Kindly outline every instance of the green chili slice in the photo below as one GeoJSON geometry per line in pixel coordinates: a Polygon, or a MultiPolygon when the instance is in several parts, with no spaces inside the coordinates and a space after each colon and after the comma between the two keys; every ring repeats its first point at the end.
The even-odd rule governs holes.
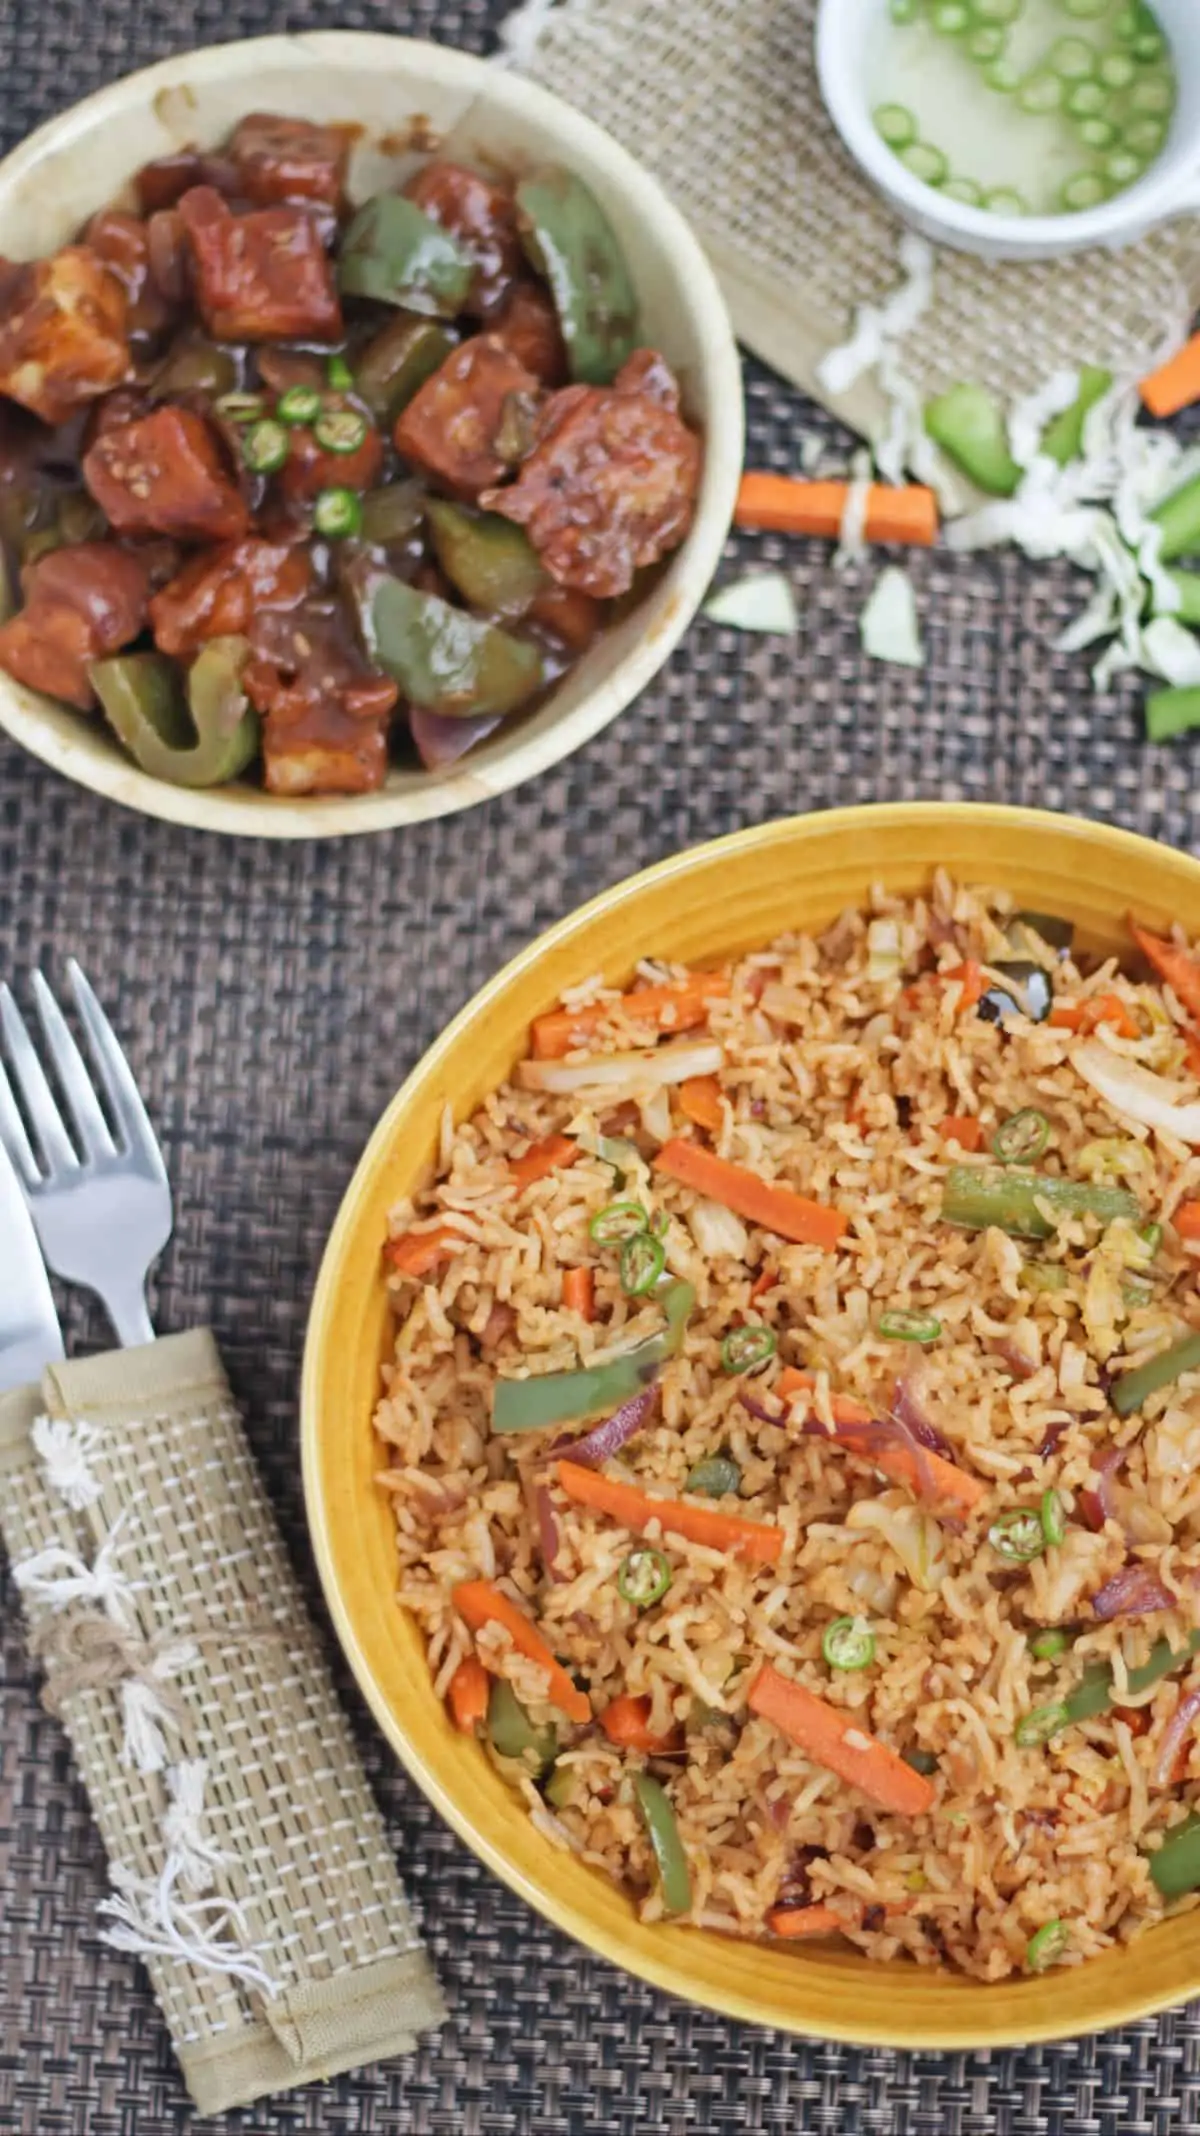
{"type": "Polygon", "coordinates": [[[991,1152],[1004,1166],[1029,1163],[1043,1155],[1049,1141],[1050,1121],[1038,1108],[1026,1107],[1006,1119],[996,1130],[991,1140],[991,1152]]]}
{"type": "Polygon", "coordinates": [[[322,412],[322,398],[319,390],[313,386],[297,385],[286,390],[279,399],[276,410],[278,420],[288,426],[303,426],[311,424],[322,412]]]}
{"type": "Polygon", "coordinates": [[[1052,1488],[1048,1488],[1043,1495],[1040,1508],[1040,1517],[1044,1541],[1047,1546],[1059,1545],[1064,1541],[1066,1533],[1066,1523],[1061,1500],[1058,1493],[1052,1488]]]}
{"type": "Polygon", "coordinates": [[[239,426],[257,421],[266,414],[266,404],[261,394],[250,392],[232,391],[221,396],[214,404],[215,412],[226,421],[239,426]]]}
{"type": "Polygon", "coordinates": [[[649,1223],[648,1212],[640,1202],[633,1200],[622,1200],[606,1205],[589,1222],[589,1235],[594,1242],[603,1246],[621,1245],[647,1230],[649,1223]]]}
{"type": "Polygon", "coordinates": [[[906,1310],[896,1309],[883,1313],[878,1324],[878,1333],[885,1340],[907,1342],[928,1345],[937,1341],[942,1333],[942,1324],[936,1316],[906,1310]]]}
{"type": "Polygon", "coordinates": [[[696,1464],[689,1473],[685,1483],[685,1490],[714,1498],[735,1494],[740,1490],[741,1472],[739,1465],[729,1456],[720,1455],[707,1458],[696,1464]]]}
{"type": "Polygon", "coordinates": [[[640,1609],[645,1609],[662,1599],[672,1584],[673,1574],[669,1559],[660,1549],[647,1546],[633,1551],[623,1562],[618,1571],[617,1588],[622,1599],[640,1609]]]}
{"type": "Polygon", "coordinates": [[[353,391],[355,382],[353,373],[345,357],[340,354],[333,354],[327,361],[326,374],[329,385],[332,389],[339,391],[353,391]]]}
{"type": "Polygon", "coordinates": [[[1056,1218],[1091,1216],[1106,1225],[1121,1217],[1136,1222],[1141,1214],[1136,1197],[1125,1189],[1073,1181],[1062,1177],[1007,1169],[991,1172],[958,1164],[950,1169],[943,1187],[942,1220],[964,1228],[983,1229],[995,1226],[1016,1237],[1040,1239],[1053,1236],[1056,1218]]]}
{"type": "Polygon", "coordinates": [[[1152,1395],[1170,1385],[1185,1373],[1200,1370],[1200,1333],[1195,1333],[1182,1339],[1132,1371],[1124,1374],[1114,1383],[1110,1395],[1111,1404],[1118,1416],[1125,1418],[1141,1408],[1152,1395]]]}
{"type": "Polygon", "coordinates": [[[665,1329],[603,1365],[528,1378],[497,1380],[493,1392],[492,1429],[498,1432],[533,1430],[581,1419],[618,1408],[651,1385],[661,1365],[678,1353],[696,1297],[692,1285],[676,1282],[662,1293],[666,1324],[665,1329]]]}
{"type": "Polygon", "coordinates": [[[1051,1628],[1038,1633],[1030,1642],[1030,1653],[1035,1659],[1047,1661],[1056,1658],[1070,1647],[1070,1637],[1064,1630],[1051,1628]]]}
{"type": "Polygon", "coordinates": [[[323,410],[314,423],[314,434],[317,444],[324,450],[339,456],[345,456],[356,452],[366,439],[368,430],[366,419],[356,410],[345,408],[323,410]]]}
{"type": "Polygon", "coordinates": [[[1019,1720],[1014,1730],[1014,1740],[1019,1747],[1035,1747],[1046,1743],[1068,1723],[1071,1717],[1065,1700],[1031,1710],[1019,1720]]]}
{"type": "Polygon", "coordinates": [[[653,1290],[665,1268],[665,1249],[662,1240],[646,1230],[627,1239],[621,1249],[619,1264],[619,1276],[622,1288],[627,1296],[640,1297],[653,1290]]]}
{"type": "Polygon", "coordinates": [[[340,539],[355,536],[361,532],[363,523],[363,511],[361,499],[354,491],[340,486],[323,489],[317,495],[314,506],[314,529],[328,539],[340,539]]]}
{"type": "Polygon", "coordinates": [[[759,1324],[747,1324],[731,1331],[724,1339],[721,1346],[721,1360],[723,1368],[727,1373],[736,1375],[759,1369],[773,1357],[777,1348],[776,1336],[770,1328],[759,1324]]]}
{"type": "Polygon", "coordinates": [[[862,1618],[843,1616],[827,1626],[822,1639],[822,1652],[825,1660],[831,1668],[844,1673],[855,1673],[867,1668],[875,1657],[875,1637],[862,1618]]]}
{"type": "Polygon", "coordinates": [[[1064,1923],[1057,1919],[1041,1927],[1030,1940],[1027,1947],[1026,1962],[1029,1969],[1034,1972],[1043,1971],[1060,1960],[1068,1947],[1069,1933],[1064,1923]]]}
{"type": "Polygon", "coordinates": [[[665,1790],[659,1782],[644,1771],[634,1778],[634,1792],[657,1863],[664,1907],[671,1914],[684,1914],[691,1908],[692,1898],[689,1871],[674,1812],[665,1790]]]}
{"type": "Polygon", "coordinates": [[[1161,1846],[1149,1858],[1149,1874],[1163,1898],[1174,1899],[1188,1894],[1200,1887],[1200,1815],[1193,1814],[1170,1830],[1161,1846]]]}
{"type": "Polygon", "coordinates": [[[1013,1563],[1028,1563],[1043,1553],[1046,1543],[1040,1511],[1017,1508],[1001,1513],[988,1529],[988,1540],[1000,1556],[1013,1563]]]}
{"type": "Polygon", "coordinates": [[[268,419],[256,422],[247,430],[242,443],[243,460],[252,472],[264,475],[278,471],[287,461],[289,453],[289,440],[286,428],[275,420],[268,419]]]}

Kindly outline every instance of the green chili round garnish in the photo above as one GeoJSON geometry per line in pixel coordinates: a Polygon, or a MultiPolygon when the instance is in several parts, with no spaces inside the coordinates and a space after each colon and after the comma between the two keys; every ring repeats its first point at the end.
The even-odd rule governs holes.
{"type": "Polygon", "coordinates": [[[721,1346],[721,1360],[724,1371],[731,1374],[741,1374],[758,1369],[770,1360],[777,1350],[776,1338],[771,1328],[758,1324],[747,1324],[731,1331],[724,1339],[721,1346]]]}
{"type": "Polygon", "coordinates": [[[645,1208],[639,1201],[625,1200],[606,1205],[589,1221],[589,1235],[594,1242],[603,1246],[620,1245],[647,1230],[649,1219],[645,1208]]]}
{"type": "Polygon", "coordinates": [[[1050,1123],[1046,1115],[1036,1108],[1028,1107],[1020,1110],[1000,1124],[991,1140],[992,1153],[1003,1165],[1031,1163],[1046,1150],[1050,1134],[1050,1123]]]}
{"type": "Polygon", "coordinates": [[[354,375],[345,357],[340,354],[333,354],[327,361],[326,374],[329,385],[332,389],[339,391],[351,391],[354,386],[354,375]]]}
{"type": "Polygon", "coordinates": [[[1019,1747],[1037,1747],[1047,1742],[1069,1723],[1070,1716],[1067,1706],[1061,1701],[1031,1710],[1019,1720],[1014,1731],[1014,1740],[1019,1747]]]}
{"type": "Polygon", "coordinates": [[[878,1325],[878,1332],[881,1338],[891,1341],[911,1342],[926,1345],[936,1342],[942,1334],[942,1324],[936,1316],[896,1308],[881,1315],[878,1325]]]}
{"type": "Polygon", "coordinates": [[[673,1575],[670,1562],[663,1552],[655,1548],[643,1547],[632,1552],[623,1562],[618,1572],[617,1585],[620,1598],[643,1610],[661,1600],[672,1584],[673,1575]]]}
{"type": "Polygon", "coordinates": [[[915,116],[907,107],[896,104],[882,104],[876,107],[872,115],[877,132],[887,145],[897,151],[904,148],[917,138],[918,128],[915,116]]]}
{"type": "Polygon", "coordinates": [[[863,1619],[845,1616],[831,1623],[825,1630],[822,1641],[823,1657],[831,1668],[846,1673],[858,1672],[868,1667],[874,1658],[875,1638],[863,1619]]]}
{"type": "Polygon", "coordinates": [[[1040,1511],[1017,1508],[1000,1514],[988,1530],[988,1540],[1000,1556],[1013,1563],[1028,1563],[1043,1553],[1045,1546],[1045,1538],[1040,1511]]]}
{"type": "Polygon", "coordinates": [[[265,415],[266,405],[262,395],[251,392],[231,392],[221,396],[214,404],[215,412],[225,420],[238,426],[257,421],[265,415]]]}
{"type": "Polygon", "coordinates": [[[1047,63],[1051,70],[1065,81],[1075,81],[1092,77],[1096,60],[1096,48],[1089,40],[1076,36],[1065,36],[1058,39],[1050,51],[1047,63]]]}
{"type": "Polygon", "coordinates": [[[352,537],[362,531],[362,501],[354,491],[343,487],[334,487],[320,490],[314,503],[314,529],[325,538],[338,539],[352,537]]]}
{"type": "Polygon", "coordinates": [[[1066,1523],[1061,1500],[1058,1493],[1052,1488],[1048,1488],[1043,1495],[1040,1508],[1040,1517],[1044,1540],[1047,1546],[1056,1546],[1064,1541],[1066,1533],[1066,1523]]]}
{"type": "Polygon", "coordinates": [[[1056,1920],[1045,1925],[1034,1934],[1027,1947],[1026,1961],[1030,1971],[1039,1972],[1056,1963],[1065,1954],[1070,1936],[1062,1920],[1056,1920]]]}
{"type": "Polygon", "coordinates": [[[1045,115],[1060,109],[1064,98],[1064,83],[1056,74],[1045,72],[1035,72],[1022,82],[1017,93],[1017,102],[1020,109],[1032,115],[1045,115]]]}
{"type": "Polygon", "coordinates": [[[354,409],[327,409],[318,416],[314,425],[314,434],[317,444],[324,450],[339,456],[349,455],[358,450],[366,438],[368,427],[365,417],[354,409]]]}
{"type": "Polygon", "coordinates": [[[1100,84],[1092,79],[1076,84],[1067,94],[1066,109],[1075,118],[1095,117],[1105,113],[1108,102],[1108,93],[1100,84]]]}
{"type": "Polygon", "coordinates": [[[1054,1659],[1067,1650],[1070,1644],[1069,1635],[1060,1629],[1052,1628],[1038,1633],[1030,1642],[1030,1652],[1033,1658],[1046,1661],[1054,1659]]]}
{"type": "Polygon", "coordinates": [[[246,432],[242,445],[243,458],[248,468],[255,473],[265,475],[275,472],[286,463],[289,453],[288,431],[278,422],[268,419],[255,422],[246,432]]]}
{"type": "MultiPolygon", "coordinates": [[[[1082,171],[1076,173],[1063,184],[1059,195],[1061,206],[1069,212],[1080,212],[1098,205],[1107,198],[1108,188],[1103,178],[1095,171],[1082,171]]],[[[1089,122],[1097,126],[1104,125],[1102,121],[1089,122]]]]}
{"type": "Polygon", "coordinates": [[[939,186],[949,174],[949,165],[943,152],[932,144],[915,139],[899,152],[899,159],[915,178],[931,186],[939,186]]]}
{"type": "Polygon", "coordinates": [[[289,426],[302,426],[311,424],[320,415],[322,408],[322,398],[318,389],[312,386],[296,385],[285,391],[277,402],[276,414],[279,420],[289,426]]]}
{"type": "Polygon", "coordinates": [[[1130,54],[1114,48],[1100,56],[1096,71],[1100,81],[1110,89],[1125,89],[1134,78],[1136,63],[1130,54]]]}
{"type": "Polygon", "coordinates": [[[684,1486],[687,1491],[716,1498],[737,1493],[741,1483],[741,1472],[737,1463],[728,1456],[713,1456],[700,1461],[689,1473],[684,1486]]]}
{"type": "Polygon", "coordinates": [[[646,1230],[626,1240],[622,1247],[619,1262],[619,1276],[622,1288],[627,1296],[640,1297],[653,1289],[665,1267],[665,1249],[662,1241],[646,1230]]]}

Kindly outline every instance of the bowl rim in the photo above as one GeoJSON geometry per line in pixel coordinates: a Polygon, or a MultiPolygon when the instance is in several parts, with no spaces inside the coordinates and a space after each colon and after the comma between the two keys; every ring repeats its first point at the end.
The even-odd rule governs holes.
{"type": "MultiPolygon", "coordinates": [[[[348,1183],[322,1257],[308,1317],[301,1378],[300,1417],[302,1480],[309,1536],[324,1596],[338,1640],[363,1696],[388,1743],[426,1798],[483,1864],[553,1926],[627,1973],[673,1995],[736,2019],[790,2033],[879,2049],[966,2052],[1065,2040],[1110,2029],[1176,2007],[1200,1989],[1200,1976],[1179,1992],[1169,1987],[1138,1989],[1135,1969],[1127,1996],[1091,2023],[1038,2015],[1035,2007],[976,2036],[957,2023],[905,2016],[903,2036],[886,2036],[855,2021],[852,1993],[846,1997],[847,2016],[823,2017],[818,2034],[776,2010],[765,2016],[758,2000],[739,1990],[733,1968],[721,1990],[694,1995],[680,1981],[678,1963],[669,1948],[629,1951],[617,1933],[585,1920],[573,1900],[523,1874],[457,1804],[431,1771],[373,1674],[339,1589],[332,1538],[320,1484],[319,1452],[322,1363],[343,1245],[353,1234],[377,1164],[395,1145],[396,1125],[415,1083],[436,1075],[455,1050],[461,1035],[517,982],[599,916],[636,902],[645,890],[751,852],[789,844],[802,824],[820,825],[827,835],[853,834],[880,819],[906,824],[913,832],[956,815],[985,830],[1081,835],[1110,856],[1119,881],[1122,860],[1158,847],[1200,878],[1200,858],[1114,825],[1047,809],[995,803],[902,801],[851,805],[768,820],[683,849],[608,887],[542,931],[467,1000],[413,1067],[377,1121],[348,1183]]],[[[961,2011],[960,1995],[978,1993],[983,2006],[988,1984],[956,1981],[944,2003],[961,2011]]]]}
{"type": "Polygon", "coordinates": [[[290,801],[247,787],[187,789],[152,778],[116,750],[98,746],[77,714],[68,725],[0,674],[0,731],[72,782],[136,812],[181,827],[233,836],[296,840],[361,835],[445,817],[492,798],[549,770],[599,734],[649,686],[696,615],[718,565],[731,523],[744,451],[743,393],[737,342],[716,275],[689,224],[650,171],[592,119],[541,85],[453,46],[376,31],[324,30],[242,39],[197,47],[123,75],[44,123],[0,161],[0,199],[27,183],[44,162],[70,149],[100,124],[117,124],[132,101],[147,106],[170,87],[243,77],[249,93],[259,67],[286,62],[298,72],[306,62],[325,71],[370,66],[394,75],[415,70],[419,81],[473,94],[519,121],[523,115],[562,136],[574,135],[646,224],[657,228],[694,313],[706,389],[705,464],[696,515],[688,537],[667,565],[671,591],[653,628],[640,634],[617,666],[569,713],[506,738],[502,731],[451,773],[429,776],[410,790],[290,801]]]}

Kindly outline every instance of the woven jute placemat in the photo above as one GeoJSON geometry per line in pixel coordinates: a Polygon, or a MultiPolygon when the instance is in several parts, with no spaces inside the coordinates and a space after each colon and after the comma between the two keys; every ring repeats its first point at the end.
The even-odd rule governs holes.
{"type": "MultiPolygon", "coordinates": [[[[1146,750],[1133,687],[1095,699],[1084,662],[1047,649],[1085,591],[1066,568],[1027,565],[1009,552],[959,559],[935,551],[912,564],[930,657],[923,675],[864,661],[854,618],[876,564],[834,574],[827,546],[743,534],[730,543],[728,569],[777,564],[792,577],[803,619],[799,639],[748,641],[698,621],[654,687],[603,736],[541,780],[470,813],[393,837],[279,849],[203,839],[124,814],[69,786],[0,740],[0,960],[7,975],[78,954],[127,1042],[163,1140],[177,1195],[178,1225],[155,1286],[160,1327],[213,1326],[307,1600],[317,1606],[299,1480],[296,1395],[306,1307],[324,1240],[367,1132],[410,1064],[483,980],[542,928],[617,878],[688,843],[791,810],[900,797],[1007,800],[1096,815],[1200,851],[1200,793],[1192,750],[1146,750]]],[[[561,1939],[469,1855],[389,1756],[334,1654],[335,1676],[451,2007],[448,2024],[410,2057],[229,2117],[230,2136],[904,2136],[1166,2136],[1200,2121],[1200,2011],[1182,2011],[1098,2040],[984,2056],[891,2055],[796,2041],[681,2006],[561,1939]]],[[[99,1943],[95,1906],[106,1890],[105,1857],[62,1731],[41,1709],[9,1587],[0,1650],[0,2130],[10,2136],[174,2136],[186,2122],[186,2096],[144,1971],[99,1943]]],[[[201,40],[334,23],[431,35],[485,51],[501,9],[455,0],[297,0],[285,9],[232,0],[176,8],[161,0],[0,0],[0,123],[8,141],[107,78],[201,40]]],[[[820,424],[801,397],[751,361],[746,372],[751,454],[758,465],[786,465],[798,430],[820,424]]],[[[63,1301],[72,1345],[105,1344],[100,1318],[77,1295],[63,1301]]]]}

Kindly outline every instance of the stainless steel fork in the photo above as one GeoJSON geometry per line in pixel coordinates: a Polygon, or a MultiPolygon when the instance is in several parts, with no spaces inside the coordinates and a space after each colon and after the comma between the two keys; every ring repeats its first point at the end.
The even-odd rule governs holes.
{"type": "Polygon", "coordinates": [[[129,1064],[81,968],[71,959],[68,968],[76,1008],[108,1110],[107,1118],[94,1077],[43,974],[34,973],[33,990],[45,1049],[75,1134],[73,1141],[37,1049],[8,985],[0,985],[0,1035],[9,1070],[0,1053],[0,1138],[16,1168],[48,1267],[63,1279],[92,1290],[103,1303],[122,1347],[155,1338],[145,1299],[146,1277],[172,1230],[171,1194],[163,1159],[129,1064]]]}

